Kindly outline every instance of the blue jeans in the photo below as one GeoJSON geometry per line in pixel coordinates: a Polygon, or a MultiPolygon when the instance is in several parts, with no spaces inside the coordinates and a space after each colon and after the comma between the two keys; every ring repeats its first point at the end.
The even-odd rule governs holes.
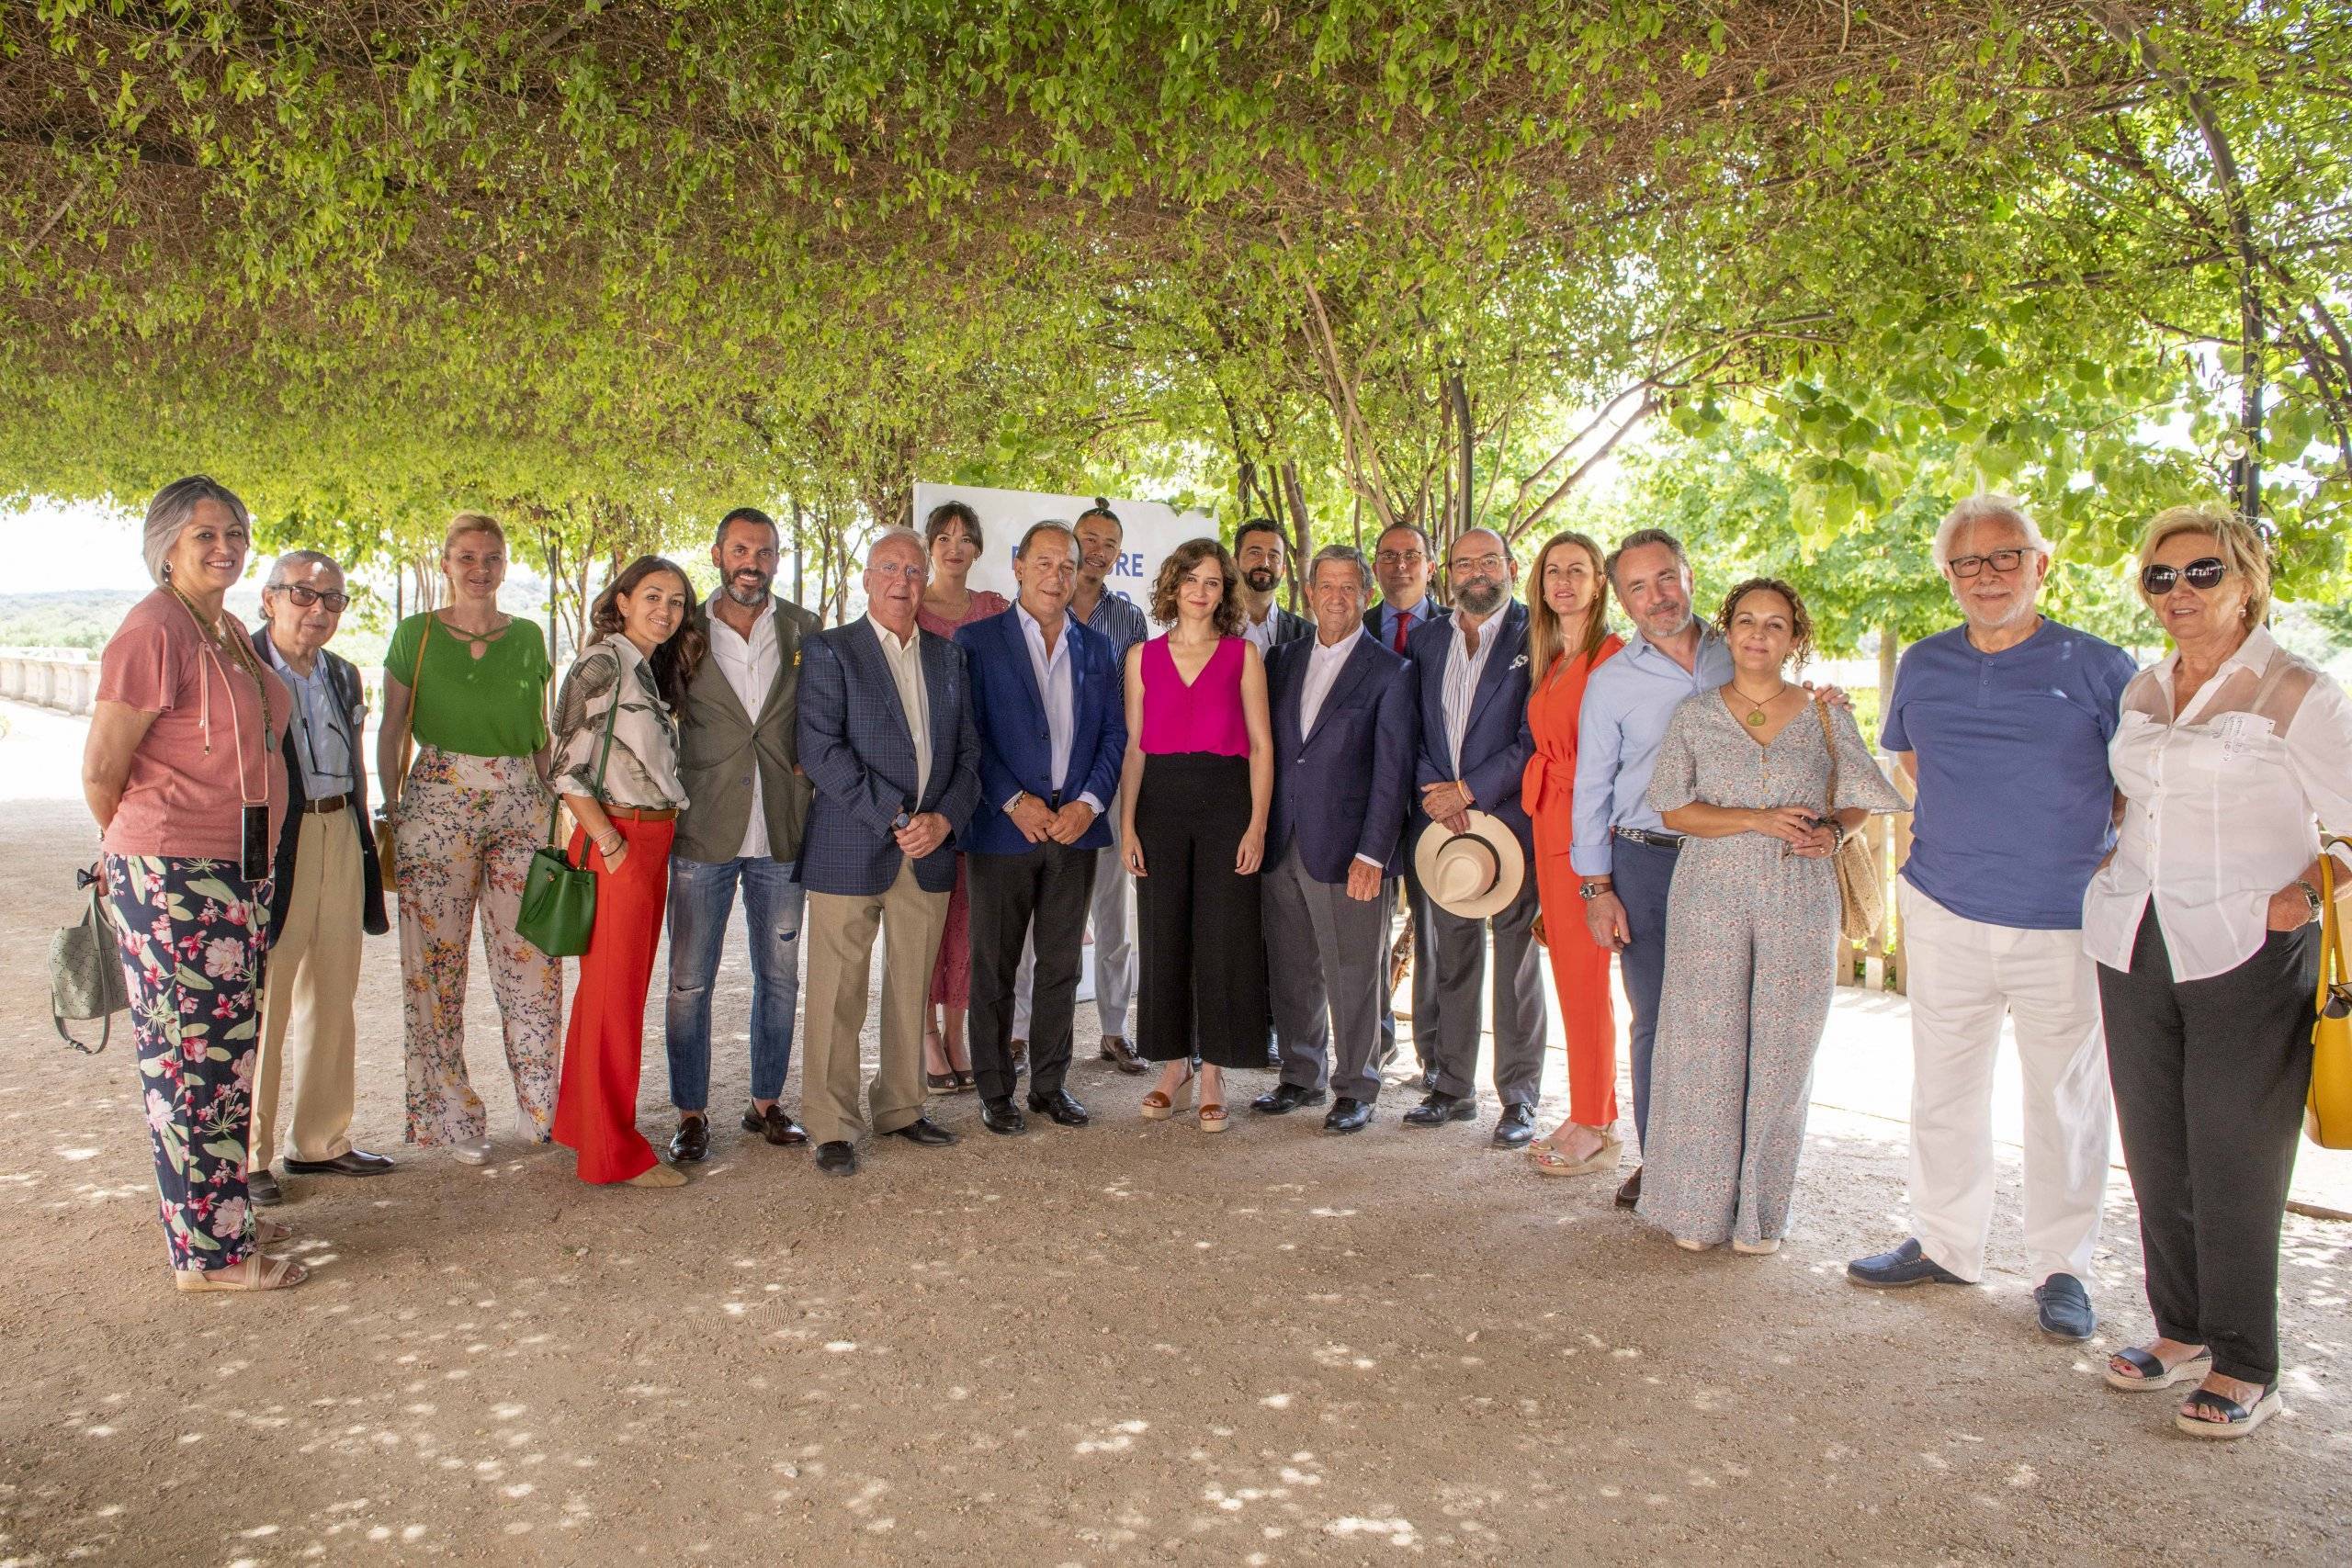
{"type": "Polygon", "coordinates": [[[1611,846],[1614,889],[1626,912],[1631,940],[1619,955],[1620,970],[1630,1010],[1629,1047],[1637,1139],[1645,1139],[1655,1039],[1666,968],[1668,897],[1679,852],[1647,845],[1618,837],[1611,846]]]}
{"type": "Polygon", "coordinates": [[[710,1055],[711,992],[740,879],[746,911],[753,980],[751,1033],[751,1098],[771,1101],[780,1095],[790,1066],[798,990],[798,944],[805,897],[796,866],[763,857],[746,857],[708,864],[673,856],[670,865],[669,900],[670,974],[664,1022],[673,1106],[685,1112],[707,1110],[710,1055]]]}

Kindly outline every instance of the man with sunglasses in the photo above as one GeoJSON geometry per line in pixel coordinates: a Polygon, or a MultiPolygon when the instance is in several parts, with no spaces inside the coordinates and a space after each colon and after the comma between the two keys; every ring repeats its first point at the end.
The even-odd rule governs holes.
{"type": "Polygon", "coordinates": [[[352,664],[324,649],[348,604],[344,574],[330,556],[303,548],[276,560],[262,591],[264,616],[251,639],[262,661],[277,672],[295,697],[287,743],[288,806],[276,851],[259,1049],[254,1066],[247,1189],[254,1202],[266,1206],[280,1202],[283,1193],[270,1168],[283,1137],[288,1174],[365,1177],[392,1170],[390,1157],[354,1148],[347,1134],[356,1100],[356,1001],[364,932],[381,934],[389,929],[369,816],[361,739],[367,711],[360,676],[352,664]],[[291,1059],[291,1117],[280,1122],[280,1088],[291,1059]]]}
{"type": "Polygon", "coordinates": [[[1902,656],[1881,739],[1917,784],[1913,845],[1898,887],[1915,1048],[1909,1237],[1894,1249],[1850,1262],[1849,1279],[1870,1288],[1981,1281],[1996,1183],[1990,1103],[2004,1015],[2014,1024],[2025,1100],[2024,1231],[2042,1332],[2064,1340],[2088,1339],[2098,1321],[2085,1287],[2098,1232],[2108,1158],[2110,1107],[2095,968],[2081,946],[2085,887],[2114,842],[2115,794],[2107,756],[2134,663],[2123,650],[2037,612],[2051,548],[2020,502],[2000,495],[1963,500],[1941,523],[1932,549],[1965,623],[1917,643],[1902,656]]]}

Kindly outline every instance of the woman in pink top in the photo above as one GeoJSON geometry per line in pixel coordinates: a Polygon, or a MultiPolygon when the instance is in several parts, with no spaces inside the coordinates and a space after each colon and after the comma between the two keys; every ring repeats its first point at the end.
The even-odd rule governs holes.
{"type": "Polygon", "coordinates": [[[198,475],[166,485],[148,507],[143,553],[158,590],[133,607],[106,648],[83,767],[85,794],[103,837],[103,886],[119,931],[168,1252],[179,1290],[270,1290],[301,1283],[305,1269],[259,1248],[288,1237],[287,1227],[255,1218],[248,1198],[247,1151],[261,974],[272,892],[272,856],[288,797],[283,751],[292,694],[260,660],[243,626],[222,607],[226,592],[243,575],[252,538],[245,505],[219,483],[198,475]]]}
{"type": "Polygon", "coordinates": [[[1132,649],[1125,669],[1128,740],[1119,793],[1123,858],[1137,882],[1140,927],[1139,1043],[1144,1055],[1166,1066],[1140,1108],[1146,1119],[1169,1119],[1191,1098],[1194,1058],[1200,1062],[1200,1129],[1206,1134],[1227,1130],[1221,1069],[1263,1066],[1268,1022],[1259,881],[1272,784],[1272,754],[1265,673],[1258,651],[1242,637],[1235,561],[1217,540],[1198,538],[1180,546],[1160,567],[1153,595],[1152,617],[1171,630],[1132,649]]]}

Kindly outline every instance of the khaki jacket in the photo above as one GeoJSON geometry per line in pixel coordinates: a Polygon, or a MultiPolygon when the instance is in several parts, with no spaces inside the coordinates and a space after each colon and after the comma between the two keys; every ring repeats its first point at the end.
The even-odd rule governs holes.
{"type": "MultiPolygon", "coordinates": [[[[748,827],[756,767],[773,859],[783,863],[797,860],[811,793],[808,781],[796,772],[798,683],[802,642],[821,628],[817,615],[777,596],[772,601],[781,670],[760,714],[748,715],[715,659],[706,655],[690,686],[680,728],[679,773],[690,804],[679,820],[673,849],[674,855],[708,865],[737,858],[748,827]]],[[[708,637],[710,615],[707,606],[696,611],[696,626],[708,637]]]]}

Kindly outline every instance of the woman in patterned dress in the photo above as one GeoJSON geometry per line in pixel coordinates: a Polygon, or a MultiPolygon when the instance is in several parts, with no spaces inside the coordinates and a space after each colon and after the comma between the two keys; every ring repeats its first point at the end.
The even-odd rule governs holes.
{"type": "Polygon", "coordinates": [[[1668,899],[1666,982],[1661,998],[1640,1213],[1692,1251],[1729,1242],[1739,1253],[1774,1252],[1786,1230],[1808,1106],[1811,1070],[1830,1005],[1841,908],[1834,862],[1837,846],[1871,813],[1900,810],[1904,801],[1878,767],[1849,713],[1820,704],[1784,672],[1810,652],[1813,626],[1796,590],[1774,579],[1753,579],[1732,589],[1717,618],[1731,649],[1735,672],[1726,686],[1686,699],[1668,722],[1647,796],[1668,829],[1685,835],[1668,899]]]}

